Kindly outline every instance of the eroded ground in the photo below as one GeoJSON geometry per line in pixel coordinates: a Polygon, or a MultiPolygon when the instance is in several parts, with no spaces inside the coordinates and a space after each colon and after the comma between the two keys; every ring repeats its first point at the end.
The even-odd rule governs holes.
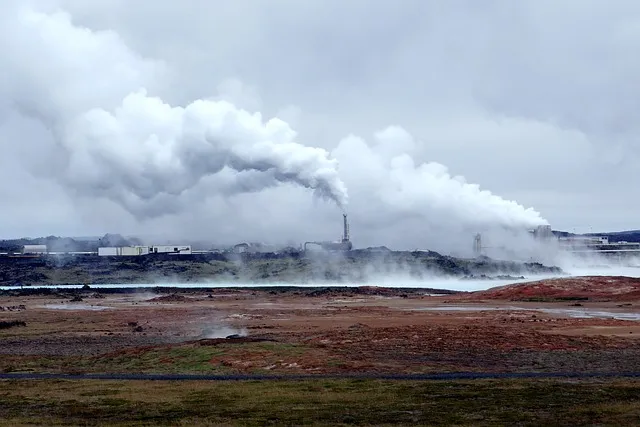
{"type": "Polygon", "coordinates": [[[637,371],[640,352],[640,301],[584,297],[574,300],[565,293],[561,301],[531,301],[513,297],[508,300],[492,299],[488,293],[432,296],[425,291],[410,292],[367,288],[366,291],[292,289],[285,291],[223,289],[183,291],[173,294],[156,294],[147,290],[131,294],[101,294],[97,290],[28,296],[0,296],[0,321],[19,321],[25,324],[0,329],[0,370],[7,372],[119,372],[242,373],[421,373],[463,371],[526,372],[608,372],[637,371]]]}

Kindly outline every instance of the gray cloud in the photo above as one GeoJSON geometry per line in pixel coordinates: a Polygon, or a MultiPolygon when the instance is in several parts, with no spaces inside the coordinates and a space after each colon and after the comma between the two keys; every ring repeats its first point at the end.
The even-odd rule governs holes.
{"type": "MultiPolygon", "coordinates": [[[[633,1],[603,2],[491,1],[486,2],[401,0],[397,2],[277,1],[272,2],[158,1],[121,2],[30,1],[39,10],[52,14],[59,5],[74,19],[72,24],[103,32],[99,44],[84,43],[72,27],[58,33],[51,29],[42,39],[15,20],[16,1],[1,12],[3,78],[0,89],[20,102],[1,106],[2,181],[18,180],[20,191],[8,184],[0,186],[0,196],[9,205],[0,214],[2,235],[113,232],[153,233],[164,229],[180,235],[226,240],[301,240],[339,236],[339,210],[295,186],[278,184],[278,174],[228,170],[190,183],[145,203],[139,165],[126,170],[98,164],[87,170],[96,175],[78,175],[76,182],[88,183],[91,176],[104,185],[127,190],[128,198],[103,199],[114,191],[95,191],[96,187],[69,186],[69,175],[82,157],[64,155],[52,141],[61,136],[54,123],[73,123],[89,110],[101,109],[114,118],[125,97],[143,87],[172,107],[185,106],[199,99],[229,101],[252,112],[260,110],[265,120],[276,115],[295,128],[297,143],[325,149],[338,159],[338,172],[348,189],[354,243],[453,250],[470,246],[472,232],[497,225],[528,226],[546,218],[555,228],[636,228],[633,212],[639,208],[632,186],[637,160],[637,126],[634,120],[639,62],[633,54],[640,40],[640,7],[633,1]],[[40,114],[53,118],[44,125],[29,118],[34,105],[40,106],[40,114]],[[110,50],[116,38],[126,49],[110,50]],[[50,181],[51,173],[67,180],[50,181]]],[[[112,155],[122,154],[110,132],[99,134],[112,155]]],[[[99,150],[82,135],[75,140],[85,154],[99,150]]],[[[149,182],[163,182],[156,174],[149,182]]]]}

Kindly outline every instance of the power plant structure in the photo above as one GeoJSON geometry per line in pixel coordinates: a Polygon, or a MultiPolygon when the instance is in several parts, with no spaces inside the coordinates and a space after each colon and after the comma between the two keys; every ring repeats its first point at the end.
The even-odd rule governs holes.
{"type": "Polygon", "coordinates": [[[553,238],[555,238],[555,236],[550,225],[541,225],[530,231],[531,235],[537,240],[549,240],[553,238]]]}
{"type": "MultiPolygon", "coordinates": [[[[544,244],[551,244],[562,252],[577,254],[591,255],[595,254],[608,255],[635,255],[640,254],[640,243],[636,242],[628,242],[624,241],[610,242],[608,236],[584,235],[579,235],[557,236],[550,225],[541,225],[527,231],[534,241],[544,244]]],[[[473,252],[476,257],[482,256],[485,249],[491,249],[491,246],[484,246],[481,233],[474,234],[473,247],[473,252]]]]}
{"type": "MultiPolygon", "coordinates": [[[[552,230],[551,226],[547,225],[541,225],[533,229],[527,230],[529,234],[534,240],[539,241],[549,241],[556,238],[552,230]]],[[[478,232],[474,235],[473,244],[473,253],[475,257],[479,257],[486,254],[486,249],[496,249],[509,250],[505,247],[497,247],[487,246],[483,245],[482,234],[478,232]]]]}
{"type": "Polygon", "coordinates": [[[475,256],[481,256],[482,254],[482,238],[480,233],[477,233],[474,237],[473,247],[473,251],[475,256]]]}
{"type": "Polygon", "coordinates": [[[305,253],[308,249],[308,246],[317,246],[322,249],[328,251],[350,251],[353,247],[352,243],[350,240],[349,226],[348,221],[347,214],[343,214],[343,233],[342,237],[340,241],[324,241],[316,242],[312,241],[304,243],[304,249],[305,253]]]}

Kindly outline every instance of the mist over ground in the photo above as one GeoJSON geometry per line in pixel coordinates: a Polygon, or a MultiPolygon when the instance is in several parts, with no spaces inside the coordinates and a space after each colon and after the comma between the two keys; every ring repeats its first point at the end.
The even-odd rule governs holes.
{"type": "Polygon", "coordinates": [[[474,234],[479,232],[501,259],[529,259],[541,250],[530,242],[526,229],[550,222],[556,228],[630,228],[635,219],[625,214],[636,200],[604,183],[625,183],[636,159],[630,143],[637,129],[625,118],[633,108],[613,95],[634,92],[632,54],[639,38],[627,18],[638,14],[637,4],[624,1],[606,9],[594,2],[590,7],[553,7],[549,2],[522,2],[506,9],[491,1],[480,9],[470,4],[439,6],[435,2],[409,1],[394,7],[356,1],[346,8],[339,2],[277,2],[270,6],[196,2],[191,9],[153,3],[46,1],[8,1],[0,14],[0,62],[4,77],[0,82],[0,141],[2,145],[0,235],[8,237],[55,235],[100,235],[106,232],[166,239],[202,239],[227,244],[249,241],[284,243],[340,238],[342,210],[349,214],[353,243],[358,247],[385,245],[393,249],[425,249],[470,256],[474,234]],[[589,58],[605,50],[620,68],[629,71],[609,80],[612,68],[589,58]],[[562,56],[564,68],[549,70],[548,66],[562,56]],[[602,211],[605,204],[614,203],[622,209],[602,211]],[[595,38],[591,20],[601,21],[595,38]]]}

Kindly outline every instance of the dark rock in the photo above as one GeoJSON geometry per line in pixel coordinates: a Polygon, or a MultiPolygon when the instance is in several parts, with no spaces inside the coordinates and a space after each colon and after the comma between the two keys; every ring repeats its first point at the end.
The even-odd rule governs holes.
{"type": "Polygon", "coordinates": [[[26,322],[22,321],[12,320],[14,321],[0,321],[0,329],[8,329],[8,328],[21,326],[22,327],[26,327],[26,322]]]}

